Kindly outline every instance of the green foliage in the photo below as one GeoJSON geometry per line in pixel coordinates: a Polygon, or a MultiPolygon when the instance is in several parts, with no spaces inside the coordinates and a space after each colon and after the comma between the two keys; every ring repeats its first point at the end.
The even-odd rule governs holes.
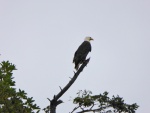
{"type": "Polygon", "coordinates": [[[90,91],[85,91],[87,90],[82,91],[82,90],[77,93],[79,95],[74,99],[73,103],[78,105],[77,106],[73,111],[74,111],[78,108],[79,108],[83,111],[80,112],[84,112],[87,111],[85,112],[91,111],[95,112],[96,111],[103,112],[107,112],[109,111],[117,113],[125,112],[130,113],[135,113],[135,112],[139,106],[135,103],[130,105],[125,103],[124,102],[123,98],[122,98],[117,95],[116,97],[114,96],[111,98],[108,97],[108,92],[104,92],[103,94],[96,95],[92,95],[92,92],[90,91]],[[96,109],[93,108],[97,107],[96,108],[96,109]]]}
{"type": "Polygon", "coordinates": [[[12,72],[17,69],[16,68],[15,65],[14,65],[8,61],[2,61],[4,62],[0,63],[0,113],[32,113],[36,112],[38,113],[40,108],[35,104],[33,104],[34,101],[32,96],[31,98],[27,97],[27,92],[26,94],[24,90],[19,89],[18,93],[15,88],[12,87],[15,86],[15,81],[13,81],[12,72]]]}

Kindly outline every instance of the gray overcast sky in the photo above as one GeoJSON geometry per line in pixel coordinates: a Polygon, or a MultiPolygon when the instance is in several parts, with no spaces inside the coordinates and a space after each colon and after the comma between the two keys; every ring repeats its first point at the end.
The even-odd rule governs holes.
{"type": "Polygon", "coordinates": [[[20,88],[26,91],[30,97],[33,96],[36,103],[42,108],[49,104],[47,98],[51,98],[60,91],[59,86],[64,87],[73,75],[74,66],[72,62],[74,53],[78,47],[83,41],[86,36],[90,36],[95,39],[92,43],[92,52],[88,55],[91,56],[91,61],[81,74],[77,80],[64,96],[61,98],[65,103],[58,106],[57,111],[59,113],[67,113],[71,111],[74,106],[70,100],[71,100],[75,97],[78,90],[85,89],[91,90],[95,94],[103,93],[104,91],[108,91],[110,97],[117,94],[124,98],[126,103],[132,103],[136,102],[140,107],[137,111],[137,113],[148,113],[150,108],[149,104],[150,98],[150,52],[150,0],[73,0],[30,0],[21,1],[19,0],[0,0],[0,61],[7,60],[15,64],[18,70],[14,72],[14,75],[16,83],[16,89],[20,88]]]}

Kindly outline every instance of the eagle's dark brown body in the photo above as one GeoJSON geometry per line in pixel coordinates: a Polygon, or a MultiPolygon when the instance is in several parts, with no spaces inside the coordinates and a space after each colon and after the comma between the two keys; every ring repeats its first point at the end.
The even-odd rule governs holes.
{"type": "Polygon", "coordinates": [[[80,64],[81,64],[85,61],[86,57],[87,56],[90,51],[91,53],[91,45],[89,41],[84,41],[79,47],[75,53],[74,55],[73,62],[74,64],[75,62],[75,69],[78,70],[80,64]]]}

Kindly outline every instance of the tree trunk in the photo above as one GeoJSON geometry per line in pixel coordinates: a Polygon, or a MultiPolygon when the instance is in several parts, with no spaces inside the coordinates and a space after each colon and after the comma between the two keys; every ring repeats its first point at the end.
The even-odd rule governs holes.
{"type": "Polygon", "coordinates": [[[56,113],[56,106],[55,105],[51,105],[50,109],[50,113],[56,113]]]}

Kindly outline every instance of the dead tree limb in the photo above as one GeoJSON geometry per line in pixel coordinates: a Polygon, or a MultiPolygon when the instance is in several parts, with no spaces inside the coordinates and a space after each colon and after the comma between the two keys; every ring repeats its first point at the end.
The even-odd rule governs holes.
{"type": "Polygon", "coordinates": [[[53,98],[50,102],[50,113],[56,113],[56,109],[57,105],[61,104],[62,102],[63,104],[63,101],[59,99],[70,87],[75,81],[79,75],[83,70],[86,65],[87,65],[90,60],[90,58],[88,58],[88,59],[84,61],[84,63],[80,66],[79,70],[75,73],[74,74],[73,78],[71,78],[71,79],[67,85],[62,89],[61,90],[56,96],[55,94],[53,98]]]}

